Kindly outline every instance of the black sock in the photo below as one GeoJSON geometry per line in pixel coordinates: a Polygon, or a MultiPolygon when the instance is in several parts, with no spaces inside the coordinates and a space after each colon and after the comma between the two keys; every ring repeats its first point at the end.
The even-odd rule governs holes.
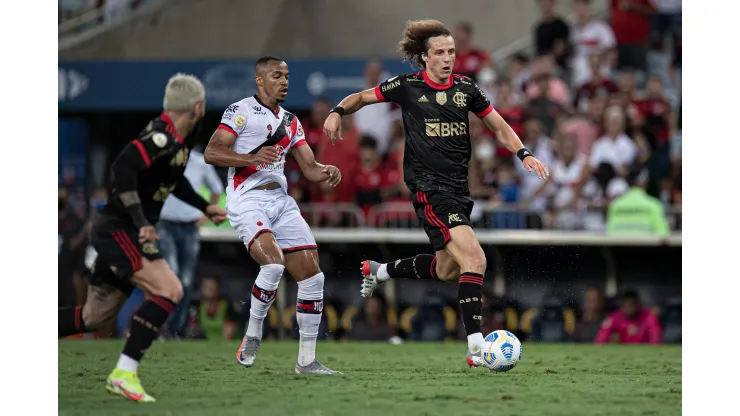
{"type": "Polygon", "coordinates": [[[460,276],[458,291],[458,297],[460,305],[463,322],[467,335],[481,332],[482,301],[481,303],[483,275],[470,272],[465,272],[460,276]]]}
{"type": "Polygon", "coordinates": [[[130,335],[123,349],[123,354],[135,360],[140,361],[146,351],[151,345],[153,341],[158,335],[160,328],[166,321],[168,317],[175,307],[175,303],[165,298],[153,295],[150,299],[145,301],[136,311],[131,319],[130,330],[130,335]]]}
{"type": "Polygon", "coordinates": [[[58,335],[60,338],[87,332],[82,316],[82,306],[60,308],[58,311],[58,335]]]}
{"type": "Polygon", "coordinates": [[[397,260],[387,264],[387,271],[391,278],[404,278],[427,279],[438,279],[436,271],[436,258],[434,255],[426,254],[421,254],[411,258],[397,260]]]}

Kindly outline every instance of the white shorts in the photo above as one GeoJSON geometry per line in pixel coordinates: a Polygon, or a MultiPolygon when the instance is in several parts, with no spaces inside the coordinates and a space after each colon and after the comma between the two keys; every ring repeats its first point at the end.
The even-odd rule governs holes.
{"type": "Polygon", "coordinates": [[[302,216],[298,206],[294,199],[285,193],[282,188],[271,190],[251,190],[244,193],[227,202],[227,212],[229,221],[239,237],[249,250],[255,239],[262,233],[271,232],[274,236],[280,248],[286,253],[309,249],[316,249],[317,245],[309,226],[302,216]]]}

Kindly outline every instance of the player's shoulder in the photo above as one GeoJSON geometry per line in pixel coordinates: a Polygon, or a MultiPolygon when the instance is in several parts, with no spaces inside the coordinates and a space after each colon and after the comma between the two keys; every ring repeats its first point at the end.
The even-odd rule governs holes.
{"type": "Polygon", "coordinates": [[[477,88],[477,85],[473,79],[467,76],[460,74],[454,74],[452,75],[453,81],[453,85],[455,85],[459,87],[462,87],[477,88]]]}
{"type": "Polygon", "coordinates": [[[238,101],[232,103],[227,106],[224,111],[224,114],[228,114],[245,113],[248,109],[250,105],[256,104],[254,99],[251,95],[250,97],[246,97],[238,101]]]}
{"type": "Polygon", "coordinates": [[[160,148],[164,148],[172,145],[181,144],[185,141],[178,134],[171,119],[164,113],[150,120],[146,127],[140,132],[138,137],[142,142],[146,141],[150,141],[156,146],[160,148]]]}

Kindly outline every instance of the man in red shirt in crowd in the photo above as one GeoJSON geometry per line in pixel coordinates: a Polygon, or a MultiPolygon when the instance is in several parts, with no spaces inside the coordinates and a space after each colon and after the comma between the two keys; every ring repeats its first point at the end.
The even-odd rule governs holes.
{"type": "Polygon", "coordinates": [[[619,86],[612,80],[603,76],[601,70],[603,56],[595,54],[588,57],[592,76],[590,80],[582,85],[576,92],[574,103],[576,110],[583,112],[587,111],[590,100],[597,96],[608,97],[612,94],[620,91],[619,86]]]}
{"type": "Polygon", "coordinates": [[[628,344],[661,344],[663,340],[662,330],[658,319],[650,309],[642,307],[637,293],[633,291],[628,291],[623,294],[620,308],[616,311],[610,314],[603,322],[601,328],[596,336],[594,343],[599,344],[614,342],[628,344]]]}
{"type": "MultiPolygon", "coordinates": [[[[524,133],[524,122],[526,118],[526,109],[516,100],[510,80],[506,77],[502,77],[497,80],[496,109],[501,116],[512,128],[519,137],[522,137],[524,133]]],[[[496,150],[496,155],[504,157],[510,157],[514,155],[499,143],[496,150]]]]}
{"type": "Polygon", "coordinates": [[[648,52],[650,36],[650,18],[656,11],[652,0],[611,0],[611,23],[618,45],[618,69],[631,68],[647,72],[647,62],[646,57],[648,52]]]}
{"type": "Polygon", "coordinates": [[[367,215],[370,209],[381,202],[381,190],[384,184],[384,179],[385,173],[381,161],[381,157],[377,150],[377,143],[373,137],[369,136],[364,136],[360,139],[359,146],[359,150],[360,166],[354,179],[355,183],[356,197],[355,201],[367,215]]]}
{"type": "Polygon", "coordinates": [[[476,80],[476,76],[481,69],[492,66],[490,55],[486,51],[476,47],[472,41],[473,29],[471,23],[463,22],[457,25],[454,35],[456,52],[456,59],[453,69],[453,73],[464,75],[476,80]]]}

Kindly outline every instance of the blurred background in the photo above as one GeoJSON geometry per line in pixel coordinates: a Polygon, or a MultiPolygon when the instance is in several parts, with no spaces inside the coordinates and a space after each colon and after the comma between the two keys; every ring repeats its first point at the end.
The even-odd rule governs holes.
{"type": "MultiPolygon", "coordinates": [[[[359,296],[361,259],[386,261],[433,250],[418,226],[402,176],[404,133],[399,108],[385,102],[344,118],[344,141],[333,145],[320,129],[330,108],[350,93],[371,87],[396,74],[417,72],[399,60],[395,48],[406,20],[435,17],[452,29],[457,49],[455,72],[473,77],[529,149],[550,168],[551,177],[545,184],[523,170],[518,161],[475,116],[470,119],[471,140],[470,189],[476,205],[471,219],[489,260],[484,285],[483,330],[508,329],[526,340],[554,342],[625,342],[628,337],[598,331],[620,313],[628,318],[624,333],[650,332],[632,342],[681,343],[681,0],[466,0],[463,5],[437,0],[272,0],[59,0],[59,307],[85,303],[87,274],[96,254],[88,244],[89,227],[106,199],[111,159],[161,110],[164,85],[175,72],[195,73],[206,85],[208,112],[200,143],[204,147],[228,105],[256,92],[252,62],[262,55],[278,55],[287,61],[292,75],[285,108],[299,116],[318,161],[340,167],[345,180],[334,190],[306,182],[296,164],[285,164],[290,194],[297,200],[318,241],[321,267],[326,276],[323,339],[445,341],[465,338],[456,303],[456,285],[402,280],[390,281],[377,296],[366,300],[359,296]]],[[[249,312],[248,299],[258,268],[227,223],[219,227],[200,221],[198,234],[169,236],[161,242],[171,265],[192,293],[184,309],[184,324],[163,332],[163,339],[240,339],[249,312]]],[[[285,278],[265,329],[267,339],[297,339],[294,280],[285,278]]],[[[143,296],[136,292],[119,316],[118,325],[88,337],[124,337],[129,318],[143,296]]],[[[202,194],[222,204],[226,170],[213,170],[221,182],[202,180],[202,194]]]]}

